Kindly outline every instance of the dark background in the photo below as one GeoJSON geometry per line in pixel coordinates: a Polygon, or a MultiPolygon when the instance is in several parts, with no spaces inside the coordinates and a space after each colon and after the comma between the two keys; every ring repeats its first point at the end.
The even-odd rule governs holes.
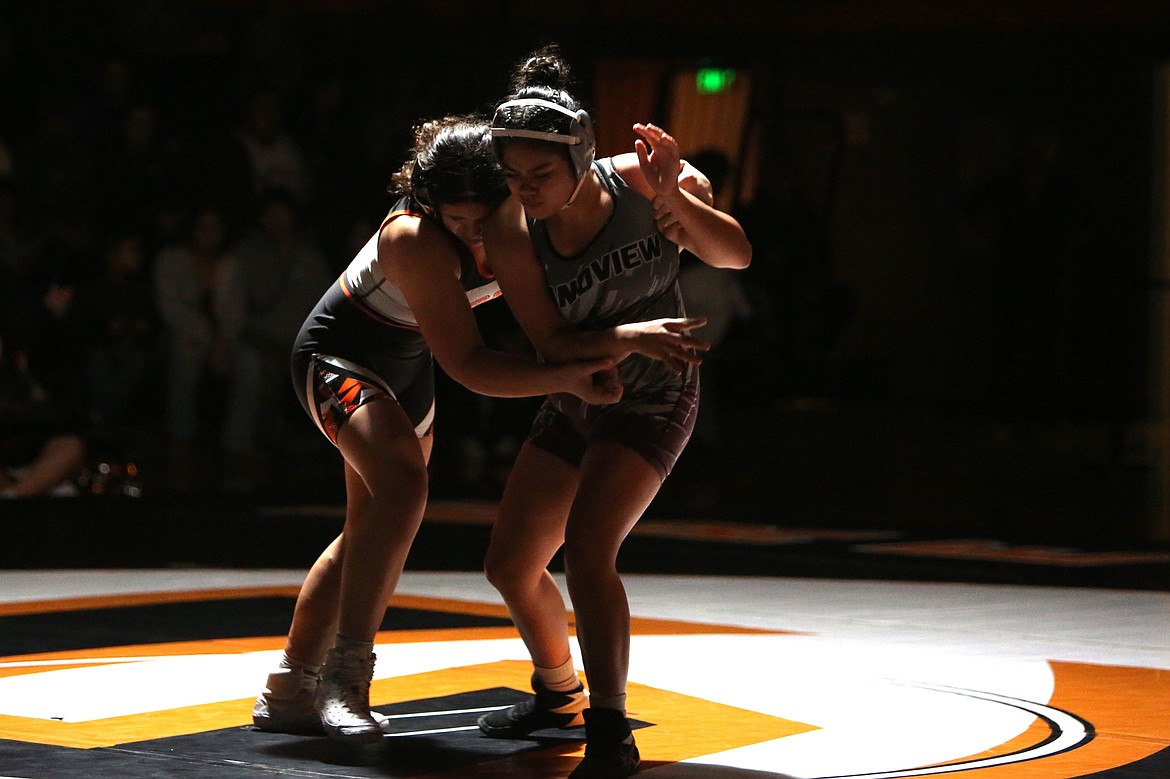
{"type": "MultiPolygon", "coordinates": [[[[1159,2],[812,0],[691,2],[263,2],[128,0],[104,3],[7,3],[0,12],[0,139],[12,155],[18,219],[47,246],[38,262],[49,268],[64,254],[81,284],[102,232],[124,218],[157,225],[157,210],[180,210],[229,187],[223,152],[251,88],[272,85],[285,99],[286,123],[309,161],[315,184],[301,217],[336,272],[350,260],[353,231],[378,220],[389,202],[385,187],[421,117],[489,109],[505,92],[509,69],[526,51],[553,39],[561,44],[588,96],[594,70],[607,61],[645,58],[682,70],[709,63],[754,74],[751,120],[761,133],[757,187],[734,205],[756,249],[745,278],[755,314],[737,323],[713,359],[721,443],[688,450],[651,512],[790,525],[924,528],[1084,543],[1156,543],[1170,539],[1162,492],[1160,308],[1165,282],[1151,257],[1166,214],[1154,213],[1166,166],[1157,156],[1159,75],[1170,61],[1170,8],[1159,2]],[[128,104],[151,104],[165,172],[147,198],[113,199],[120,174],[96,166],[101,140],[128,104]],[[125,68],[126,93],[105,91],[102,76],[115,61],[125,68]]],[[[532,405],[524,401],[480,401],[447,384],[440,402],[433,496],[493,496],[507,467],[509,438],[523,427],[532,405]],[[468,462],[486,455],[483,471],[468,462]]],[[[262,465],[253,493],[281,500],[341,501],[340,462],[287,394],[272,401],[289,426],[260,440],[262,465]]],[[[146,491],[166,492],[158,408],[145,402],[135,423],[93,442],[93,461],[136,462],[146,491]]],[[[507,328],[506,312],[485,313],[485,327],[507,328]]]]}

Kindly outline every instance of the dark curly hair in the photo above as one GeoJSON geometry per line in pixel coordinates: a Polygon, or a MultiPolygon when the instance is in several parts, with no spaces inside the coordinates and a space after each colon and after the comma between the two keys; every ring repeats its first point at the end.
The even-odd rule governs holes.
{"type": "Polygon", "coordinates": [[[508,191],[501,168],[493,153],[488,121],[477,116],[448,116],[440,119],[427,121],[416,127],[414,144],[401,169],[393,174],[389,190],[396,194],[409,196],[425,208],[434,208],[444,204],[474,202],[496,206],[507,197],[508,191]]]}

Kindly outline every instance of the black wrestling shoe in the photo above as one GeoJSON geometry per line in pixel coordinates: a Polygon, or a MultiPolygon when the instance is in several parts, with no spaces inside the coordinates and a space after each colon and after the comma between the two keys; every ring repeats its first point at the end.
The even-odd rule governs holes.
{"type": "Polygon", "coordinates": [[[624,713],[616,710],[588,708],[584,712],[586,735],[586,746],[584,758],[570,775],[570,779],[623,779],[639,771],[640,755],[627,719],[624,713]]]}
{"type": "Polygon", "coordinates": [[[531,681],[535,695],[518,704],[483,715],[477,721],[478,728],[486,735],[495,738],[521,738],[534,731],[546,728],[566,728],[580,727],[584,722],[582,711],[587,707],[587,698],[582,684],[578,683],[574,690],[563,692],[552,691],[544,687],[534,674],[531,681]]]}

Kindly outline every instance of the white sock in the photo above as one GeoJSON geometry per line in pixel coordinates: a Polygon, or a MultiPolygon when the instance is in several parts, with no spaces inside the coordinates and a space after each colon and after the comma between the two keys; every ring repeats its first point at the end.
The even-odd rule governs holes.
{"type": "Polygon", "coordinates": [[[543,667],[534,665],[535,674],[543,686],[550,690],[560,692],[568,692],[574,690],[580,683],[574,668],[571,655],[565,662],[558,666],[551,668],[543,667]]]}
{"type": "Polygon", "coordinates": [[[311,674],[317,674],[320,670],[320,666],[311,664],[290,656],[286,649],[283,653],[278,668],[291,669],[300,669],[311,674]]]}
{"type": "Polygon", "coordinates": [[[344,650],[361,650],[365,652],[371,652],[374,646],[374,642],[354,639],[342,635],[338,633],[335,640],[335,647],[344,650]]]}

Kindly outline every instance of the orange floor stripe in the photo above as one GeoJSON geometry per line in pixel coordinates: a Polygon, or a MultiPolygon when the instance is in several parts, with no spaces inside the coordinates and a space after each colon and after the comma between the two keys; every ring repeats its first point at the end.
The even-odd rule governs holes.
{"type": "MultiPolygon", "coordinates": [[[[1081,717],[1093,726],[1096,736],[1092,741],[1074,750],[1031,762],[963,771],[962,779],[1072,779],[1135,762],[1170,747],[1170,721],[1166,715],[1166,705],[1170,698],[1170,672],[1155,669],[1056,662],[1051,662],[1056,682],[1050,705],[1081,717]]],[[[1024,734],[989,751],[968,759],[975,759],[1009,753],[1041,742],[1051,732],[1045,723],[1037,721],[1024,734]]]]}

